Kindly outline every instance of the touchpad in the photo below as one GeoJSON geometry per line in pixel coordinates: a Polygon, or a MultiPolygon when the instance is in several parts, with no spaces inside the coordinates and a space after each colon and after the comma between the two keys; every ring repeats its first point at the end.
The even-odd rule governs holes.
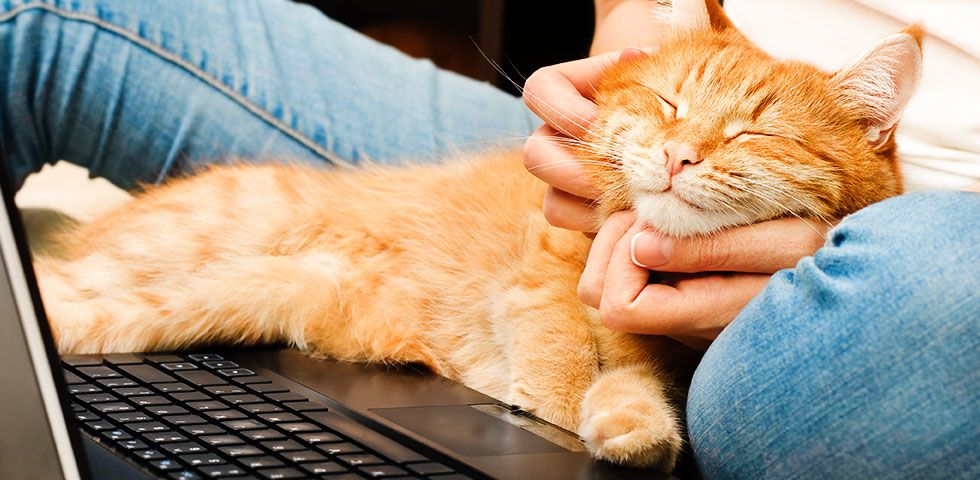
{"type": "Polygon", "coordinates": [[[473,457],[518,454],[530,454],[564,452],[570,451],[552,443],[537,435],[468,405],[415,407],[371,409],[372,412],[400,426],[462,455],[473,457]]]}

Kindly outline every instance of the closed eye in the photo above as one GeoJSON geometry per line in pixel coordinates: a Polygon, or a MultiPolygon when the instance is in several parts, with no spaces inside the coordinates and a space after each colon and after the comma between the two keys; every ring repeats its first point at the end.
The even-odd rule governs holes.
{"type": "Polygon", "coordinates": [[[751,131],[742,131],[730,137],[726,140],[729,141],[737,140],[744,141],[756,137],[785,138],[780,135],[775,134],[771,133],[751,131]]]}
{"type": "Polygon", "coordinates": [[[678,109],[677,105],[676,105],[668,100],[662,95],[652,88],[644,85],[648,90],[652,93],[667,107],[671,110],[669,116],[676,119],[678,109]]]}

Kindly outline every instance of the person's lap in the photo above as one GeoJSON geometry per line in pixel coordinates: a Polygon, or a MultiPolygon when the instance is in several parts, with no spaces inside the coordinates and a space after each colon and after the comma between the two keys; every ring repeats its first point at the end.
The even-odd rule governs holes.
{"type": "Polygon", "coordinates": [[[980,194],[964,192],[938,192],[906,195],[881,202],[848,217],[828,235],[828,243],[812,257],[803,258],[795,269],[781,271],[709,348],[693,380],[688,403],[688,422],[695,455],[706,478],[976,478],[980,473],[977,389],[980,385],[980,286],[977,275],[980,268],[980,194]]]}
{"type": "Polygon", "coordinates": [[[435,68],[430,62],[412,59],[368,39],[327,18],[309,7],[282,1],[203,2],[194,0],[47,0],[41,1],[11,0],[0,4],[0,76],[5,82],[0,97],[0,125],[13,176],[18,182],[44,164],[65,158],[128,189],[138,182],[158,182],[168,173],[202,163],[227,161],[232,158],[319,161],[346,164],[368,159],[381,162],[402,160],[429,161],[473,146],[487,147],[494,139],[520,137],[530,132],[535,123],[519,99],[490,86],[435,68]]]}

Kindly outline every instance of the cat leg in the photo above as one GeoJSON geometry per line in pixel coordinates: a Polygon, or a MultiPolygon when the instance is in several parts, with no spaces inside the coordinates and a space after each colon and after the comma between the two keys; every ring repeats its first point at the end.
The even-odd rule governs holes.
{"type": "Polygon", "coordinates": [[[578,425],[583,396],[598,374],[598,355],[584,307],[575,300],[569,301],[568,296],[550,295],[538,289],[525,289],[517,287],[509,290],[502,299],[508,307],[496,322],[507,322],[508,342],[504,343],[511,369],[509,401],[546,420],[574,432],[578,425]]]}
{"type": "Polygon", "coordinates": [[[677,414],[668,401],[662,373],[650,364],[636,364],[616,368],[603,372],[595,383],[586,393],[582,409],[582,421],[579,432],[593,456],[613,462],[639,467],[658,467],[668,472],[673,469],[682,446],[680,421],[677,414]]]}
{"type": "Polygon", "coordinates": [[[259,256],[217,261],[191,272],[179,271],[159,272],[157,276],[134,275],[126,266],[88,258],[72,262],[39,261],[37,270],[46,312],[60,351],[68,353],[155,351],[181,349],[210,344],[250,344],[284,342],[306,347],[306,326],[312,322],[335,321],[340,311],[338,294],[341,262],[331,254],[313,254],[302,256],[259,256]]]}

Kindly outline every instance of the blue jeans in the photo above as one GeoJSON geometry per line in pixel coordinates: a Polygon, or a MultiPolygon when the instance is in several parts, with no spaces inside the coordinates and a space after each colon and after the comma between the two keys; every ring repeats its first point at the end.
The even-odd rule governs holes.
{"type": "MultiPolygon", "coordinates": [[[[370,41],[307,8],[278,1],[130,0],[0,1],[0,141],[8,147],[8,169],[18,181],[47,162],[67,158],[124,187],[162,180],[167,174],[234,157],[349,163],[434,158],[529,133],[537,123],[517,100],[489,86],[437,70],[429,62],[412,60],[370,41]]],[[[703,473],[710,478],[967,478],[980,476],[978,395],[980,298],[978,245],[980,241],[980,194],[948,192],[908,195],[874,205],[846,219],[830,236],[826,248],[778,275],[709,349],[694,379],[687,410],[692,446],[703,473]]]]}

